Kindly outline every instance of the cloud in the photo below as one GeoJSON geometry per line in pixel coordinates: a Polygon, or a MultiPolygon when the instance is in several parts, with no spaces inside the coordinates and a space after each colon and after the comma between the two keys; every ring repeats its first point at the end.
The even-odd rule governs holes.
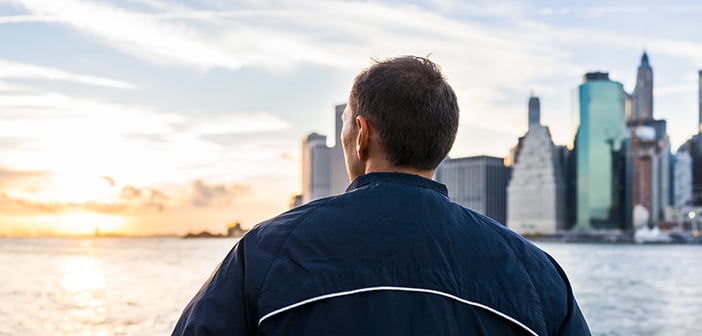
{"type": "Polygon", "coordinates": [[[538,14],[544,16],[549,16],[556,15],[563,16],[569,14],[572,10],[568,7],[553,8],[551,7],[543,7],[538,10],[538,14]]]}
{"type": "Polygon", "coordinates": [[[213,135],[242,134],[262,132],[279,131],[289,128],[289,124],[278,117],[268,113],[258,112],[242,114],[215,115],[188,121],[188,122],[179,126],[186,128],[191,132],[201,135],[213,135]]]}
{"type": "Polygon", "coordinates": [[[213,205],[225,206],[230,204],[236,198],[249,193],[251,190],[250,186],[234,184],[230,185],[224,184],[217,184],[207,185],[201,180],[194,180],[191,185],[191,190],[190,203],[196,207],[207,207],[213,205]]]}
{"type": "Polygon", "coordinates": [[[44,171],[18,170],[0,166],[0,188],[16,188],[27,187],[33,189],[45,184],[46,180],[50,174],[44,171]]]}
{"type": "Polygon", "coordinates": [[[17,2],[36,15],[42,15],[54,18],[90,35],[94,36],[117,49],[157,62],[167,64],[184,63],[200,67],[220,66],[222,67],[237,68],[242,65],[236,58],[223,52],[217,47],[207,43],[208,37],[194,29],[182,25],[163,23],[155,16],[143,13],[134,12],[104,3],[87,2],[68,0],[55,0],[50,2],[38,0],[22,0],[17,2]]]}
{"type": "MultiPolygon", "coordinates": [[[[288,69],[296,65],[308,63],[326,66],[356,69],[375,51],[392,51],[394,46],[404,46],[404,50],[428,53],[439,49],[471,58],[462,46],[469,46],[488,53],[515,54],[514,44],[526,46],[519,37],[526,34],[515,29],[500,37],[491,29],[472,22],[448,18],[414,6],[335,1],[317,1],[277,2],[273,5],[244,5],[236,9],[198,10],[180,6],[171,6],[151,1],[160,11],[156,13],[135,12],[103,3],[90,3],[71,0],[56,0],[49,2],[33,0],[18,0],[31,14],[62,18],[58,21],[68,24],[85,33],[96,37],[98,41],[125,52],[161,64],[183,64],[205,69],[220,67],[235,69],[245,66],[260,66],[271,69],[288,69]]],[[[483,6],[469,6],[466,12],[479,15],[512,17],[522,12],[524,6],[517,3],[504,2],[497,4],[487,3],[483,6]]],[[[446,3],[447,6],[468,6],[455,3],[446,3]]]]}
{"type": "Polygon", "coordinates": [[[57,22],[61,22],[61,18],[59,17],[47,15],[13,15],[9,16],[0,16],[0,24],[26,23],[40,23],[57,22]]]}
{"type": "Polygon", "coordinates": [[[640,5],[634,6],[602,6],[588,7],[586,10],[586,15],[590,17],[597,17],[607,15],[613,15],[630,14],[641,13],[647,11],[646,6],[640,5]]]}
{"type": "MultiPolygon", "coordinates": [[[[142,214],[146,212],[162,212],[166,210],[192,207],[201,208],[230,207],[235,199],[251,193],[251,186],[239,184],[209,184],[199,179],[193,181],[187,186],[172,188],[170,192],[151,187],[142,188],[131,185],[125,185],[116,196],[108,200],[100,201],[91,200],[83,202],[42,201],[29,198],[30,194],[25,194],[25,197],[12,196],[5,192],[0,191],[0,210],[5,214],[40,215],[81,211],[115,215],[125,215],[142,214]]],[[[25,177],[27,173],[23,173],[1,169],[0,174],[0,183],[3,176],[8,175],[25,177]]]]}
{"type": "Polygon", "coordinates": [[[663,8],[668,11],[677,13],[680,12],[685,13],[698,12],[702,12],[702,5],[665,5],[663,8]]]}
{"type": "Polygon", "coordinates": [[[27,78],[34,79],[57,80],[68,81],[85,84],[122,89],[135,89],[135,86],[127,82],[101,77],[76,74],[61,70],[52,68],[23,63],[13,62],[0,59],[0,79],[8,79],[27,78]]]}
{"type": "Polygon", "coordinates": [[[114,179],[108,176],[98,176],[102,179],[107,182],[110,187],[114,187],[115,186],[115,182],[114,179]]]}
{"type": "Polygon", "coordinates": [[[120,199],[133,204],[138,204],[143,207],[163,211],[166,207],[171,198],[163,192],[153,188],[139,188],[129,185],[123,187],[120,193],[120,199]]]}
{"type": "Polygon", "coordinates": [[[215,141],[209,137],[225,137],[283,130],[290,126],[286,121],[268,112],[240,113],[227,115],[195,114],[176,114],[151,106],[133,106],[92,99],[88,99],[47,91],[29,89],[19,93],[9,92],[0,95],[0,133],[2,137],[0,149],[3,153],[3,162],[13,162],[13,166],[51,167],[52,171],[85,173],[95,176],[111,176],[137,184],[168,182],[162,171],[172,171],[195,164],[211,162],[215,158],[225,158],[232,155],[222,151],[233,144],[215,141]]]}

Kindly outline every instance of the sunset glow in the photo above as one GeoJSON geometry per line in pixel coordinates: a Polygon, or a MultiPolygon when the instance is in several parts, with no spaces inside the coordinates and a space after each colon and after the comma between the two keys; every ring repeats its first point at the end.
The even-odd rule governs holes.
{"type": "Polygon", "coordinates": [[[461,111],[461,124],[450,156],[487,155],[503,157],[526,130],[526,102],[531,90],[542,99],[542,122],[550,128],[555,144],[571,145],[574,134],[571,94],[587,70],[606,70],[630,92],[634,86],[638,59],[645,48],[654,69],[655,119],[666,119],[673,151],[697,130],[697,70],[702,67],[702,45],[697,34],[702,6],[671,3],[613,6],[584,3],[563,5],[544,1],[420,1],[407,4],[392,2],[317,1],[224,3],[219,5],[190,1],[146,1],[0,0],[0,43],[10,47],[0,50],[0,236],[35,236],[111,234],[137,235],[176,234],[204,231],[223,232],[231,221],[239,221],[246,228],[288,209],[290,197],[301,191],[301,138],[312,132],[326,134],[331,144],[334,132],[334,106],[345,102],[355,73],[370,64],[370,59],[406,54],[427,55],[438,64],[457,93],[461,111]],[[660,29],[651,29],[647,22],[655,22],[660,29]]]}

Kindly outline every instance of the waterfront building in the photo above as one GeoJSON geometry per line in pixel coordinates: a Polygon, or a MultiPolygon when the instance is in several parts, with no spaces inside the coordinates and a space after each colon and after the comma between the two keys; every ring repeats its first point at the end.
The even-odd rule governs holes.
{"type": "Polygon", "coordinates": [[[341,143],[341,134],[343,122],[341,117],[346,107],[346,104],[342,104],[335,106],[335,131],[334,146],[330,148],[330,195],[335,195],[344,193],[349,184],[349,179],[345,164],[345,160],[344,156],[343,147],[341,143]]]}
{"type": "Polygon", "coordinates": [[[687,143],[688,152],[689,152],[692,158],[693,180],[693,205],[698,206],[702,206],[702,69],[698,73],[698,102],[699,106],[698,115],[698,133],[691,138],[687,143]]]}
{"type": "Polygon", "coordinates": [[[645,50],[641,58],[641,63],[639,67],[638,66],[636,85],[632,95],[632,112],[629,120],[633,121],[640,120],[653,119],[653,74],[652,67],[650,66],[647,52],[646,54],[645,50]]]}
{"type": "Polygon", "coordinates": [[[688,152],[692,160],[692,204],[696,206],[702,206],[702,133],[698,133],[689,139],[680,149],[688,152]]]}
{"type": "Polygon", "coordinates": [[[557,231],[566,229],[566,187],[563,166],[564,160],[562,150],[554,145],[548,128],[540,124],[539,99],[532,96],[529,100],[529,128],[526,134],[520,139],[512,170],[512,174],[507,189],[507,226],[521,234],[553,234],[557,231]]]}
{"type": "Polygon", "coordinates": [[[692,170],[692,158],[687,149],[688,148],[680,148],[675,155],[674,174],[674,206],[677,208],[692,204],[693,179],[692,170]]]}
{"type": "Polygon", "coordinates": [[[289,208],[294,208],[299,206],[303,204],[302,199],[302,194],[294,194],[296,195],[292,195],[289,201],[289,208]]]}
{"type": "Polygon", "coordinates": [[[302,202],[306,203],[310,201],[330,195],[330,160],[329,149],[326,144],[326,136],[315,133],[310,133],[303,142],[302,169],[302,202]]]}
{"type": "Polygon", "coordinates": [[[610,80],[608,73],[594,72],[584,75],[584,81],[574,92],[575,108],[573,112],[579,123],[574,142],[576,161],[576,220],[575,227],[580,230],[599,229],[620,229],[624,224],[622,210],[624,195],[619,191],[620,174],[617,170],[615,154],[621,152],[623,140],[627,137],[625,114],[625,106],[626,94],[621,83],[610,80]]]}
{"type": "Polygon", "coordinates": [[[627,122],[630,136],[630,152],[629,159],[630,175],[626,178],[632,190],[627,190],[631,198],[625,205],[625,211],[631,213],[635,207],[641,206],[647,210],[649,214],[646,225],[651,228],[659,221],[663,219],[664,210],[671,205],[671,196],[670,145],[666,130],[666,121],[653,119],[653,72],[649,62],[648,55],[644,52],[638,69],[636,85],[632,97],[633,101],[631,116],[627,122]]]}
{"type": "Polygon", "coordinates": [[[445,159],[436,170],[435,179],[447,186],[450,199],[466,207],[490,217],[501,223],[505,223],[506,217],[506,191],[511,171],[510,167],[505,167],[503,158],[487,156],[477,156],[452,159],[445,159]]]}
{"type": "Polygon", "coordinates": [[[661,120],[648,119],[630,123],[630,140],[631,152],[629,164],[631,168],[630,173],[631,201],[626,203],[626,211],[631,212],[637,206],[642,206],[648,211],[649,215],[647,226],[652,227],[664,217],[664,210],[671,205],[670,194],[671,187],[670,182],[670,144],[666,134],[666,122],[661,120]]]}
{"type": "Polygon", "coordinates": [[[303,140],[302,149],[302,188],[301,203],[303,204],[313,200],[334,195],[339,194],[344,192],[349,183],[348,176],[346,171],[343,150],[340,140],[342,123],[341,117],[346,105],[342,104],[335,107],[335,144],[331,147],[327,147],[327,137],[316,133],[311,133],[303,140]]]}
{"type": "Polygon", "coordinates": [[[575,224],[576,218],[576,185],[577,181],[575,155],[576,156],[575,151],[570,149],[566,146],[559,146],[561,145],[555,147],[558,160],[560,164],[563,174],[563,179],[565,183],[565,209],[566,214],[565,225],[565,229],[568,230],[572,228],[575,224]]]}
{"type": "MultiPolygon", "coordinates": [[[[702,206],[702,69],[698,73],[698,103],[699,107],[698,114],[698,126],[697,124],[698,133],[693,136],[688,140],[678,149],[678,153],[685,150],[689,155],[691,159],[692,173],[692,196],[691,204],[695,206],[702,206]]],[[[674,184],[678,185],[677,180],[674,184]]]]}

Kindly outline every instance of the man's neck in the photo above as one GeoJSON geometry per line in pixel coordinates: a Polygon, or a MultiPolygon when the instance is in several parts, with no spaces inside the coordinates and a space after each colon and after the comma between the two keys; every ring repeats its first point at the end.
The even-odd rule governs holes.
{"type": "Polygon", "coordinates": [[[434,175],[435,169],[423,170],[410,167],[399,167],[392,165],[388,162],[368,161],[365,168],[365,173],[383,172],[392,173],[402,173],[418,175],[428,179],[432,179],[434,175]]]}

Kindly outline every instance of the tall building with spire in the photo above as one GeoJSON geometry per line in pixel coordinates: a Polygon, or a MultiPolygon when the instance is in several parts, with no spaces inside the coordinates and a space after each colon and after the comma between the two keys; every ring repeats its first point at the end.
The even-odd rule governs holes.
{"type": "Polygon", "coordinates": [[[632,115],[630,116],[630,120],[647,120],[653,118],[653,72],[649,63],[648,54],[644,51],[641,59],[641,63],[638,68],[636,85],[632,97],[632,115]]]}
{"type": "Polygon", "coordinates": [[[539,99],[532,95],[528,104],[529,128],[526,134],[519,141],[518,150],[515,155],[512,173],[507,189],[507,226],[521,234],[552,234],[559,230],[566,229],[566,187],[563,168],[559,153],[559,148],[554,145],[548,128],[540,124],[540,112],[539,99]]]}
{"type": "Polygon", "coordinates": [[[529,98],[528,105],[528,129],[533,129],[531,128],[540,126],[540,102],[539,98],[533,95],[533,92],[529,98]]]}
{"type": "Polygon", "coordinates": [[[665,120],[655,120],[653,114],[653,71],[646,52],[644,52],[638,69],[636,86],[632,95],[632,112],[627,124],[629,128],[629,137],[627,144],[629,151],[627,166],[631,167],[627,180],[629,188],[628,192],[631,198],[626,205],[627,212],[632,213],[635,207],[642,206],[648,211],[647,225],[652,228],[658,221],[663,219],[664,209],[670,206],[672,202],[670,177],[672,173],[670,169],[670,145],[667,133],[667,124],[665,120]]]}

